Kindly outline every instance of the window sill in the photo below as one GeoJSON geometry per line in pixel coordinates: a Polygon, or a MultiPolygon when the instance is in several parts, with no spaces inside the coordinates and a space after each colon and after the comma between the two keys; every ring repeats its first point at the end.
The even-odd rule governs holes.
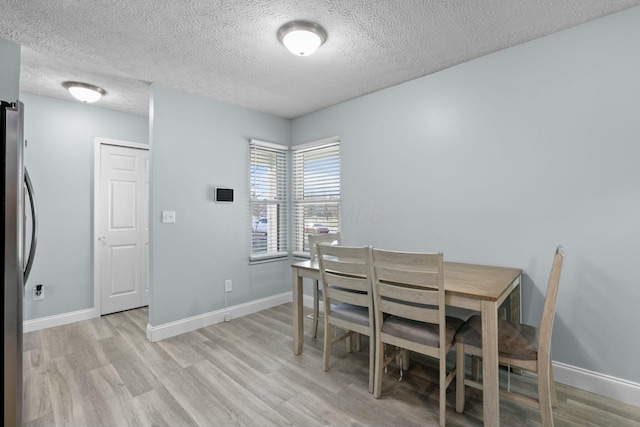
{"type": "Polygon", "coordinates": [[[295,258],[304,260],[306,259],[310,259],[310,254],[307,252],[296,252],[298,251],[294,252],[293,251],[292,256],[295,258]]]}
{"type": "Polygon", "coordinates": [[[289,253],[278,253],[280,254],[267,255],[260,257],[254,257],[249,259],[249,265],[260,264],[272,262],[283,261],[287,261],[289,257],[289,253]]]}

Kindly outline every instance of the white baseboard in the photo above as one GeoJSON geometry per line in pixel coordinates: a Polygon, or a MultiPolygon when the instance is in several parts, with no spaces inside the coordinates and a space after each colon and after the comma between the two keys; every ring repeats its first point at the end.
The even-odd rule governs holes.
{"type": "Polygon", "coordinates": [[[229,320],[287,303],[292,301],[292,292],[286,292],[281,294],[222,309],[164,324],[156,326],[147,325],[147,340],[154,342],[196,330],[200,328],[224,322],[225,318],[229,320]]]}
{"type": "Polygon", "coordinates": [[[573,366],[558,362],[553,362],[554,372],[554,381],[564,384],[583,390],[594,393],[628,404],[640,407],[640,384],[573,366]]]}
{"type": "Polygon", "coordinates": [[[23,322],[23,332],[26,333],[63,325],[99,317],[95,309],[91,308],[62,314],[45,317],[29,320],[23,322]]]}

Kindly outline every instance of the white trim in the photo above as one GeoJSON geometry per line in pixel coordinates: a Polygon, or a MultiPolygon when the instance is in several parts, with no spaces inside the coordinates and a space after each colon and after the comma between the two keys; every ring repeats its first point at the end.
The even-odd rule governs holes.
{"type": "Polygon", "coordinates": [[[327,146],[336,144],[340,142],[340,138],[337,136],[333,136],[335,137],[331,137],[309,142],[296,145],[292,146],[290,150],[297,151],[302,151],[312,149],[316,149],[326,145],[327,146]]]}
{"type": "Polygon", "coordinates": [[[628,404],[640,407],[640,384],[626,380],[558,362],[553,362],[554,376],[554,381],[564,384],[586,391],[594,393],[628,404]]]}
{"type": "Polygon", "coordinates": [[[158,341],[219,323],[230,320],[234,318],[240,317],[290,302],[292,301],[292,292],[286,292],[277,295],[261,299],[206,313],[157,326],[147,325],[147,339],[152,342],[158,341]]]}
{"type": "MultiPolygon", "coordinates": [[[[96,137],[94,141],[94,171],[93,178],[94,182],[93,197],[93,270],[94,308],[99,317],[101,310],[101,291],[99,286],[100,280],[100,252],[97,239],[100,234],[99,225],[100,225],[99,210],[99,206],[101,163],[101,145],[110,145],[137,149],[150,150],[149,144],[104,138],[100,137],[96,137]]],[[[148,304],[151,305],[151,300],[148,304]]]]}
{"type": "Polygon", "coordinates": [[[249,260],[250,264],[264,262],[273,260],[274,261],[288,260],[289,253],[285,251],[279,252],[273,252],[267,255],[258,255],[250,256],[249,260]]]}
{"type": "Polygon", "coordinates": [[[96,137],[95,140],[96,144],[99,146],[100,144],[117,146],[147,150],[149,150],[149,144],[120,140],[111,139],[100,137],[96,137]]]}
{"type": "Polygon", "coordinates": [[[284,145],[270,142],[251,138],[249,142],[251,146],[252,145],[258,146],[264,148],[273,149],[286,152],[289,148],[289,147],[284,145]]]}
{"type": "Polygon", "coordinates": [[[23,332],[26,333],[77,322],[91,319],[99,317],[95,308],[87,309],[45,317],[23,321],[23,332]]]}

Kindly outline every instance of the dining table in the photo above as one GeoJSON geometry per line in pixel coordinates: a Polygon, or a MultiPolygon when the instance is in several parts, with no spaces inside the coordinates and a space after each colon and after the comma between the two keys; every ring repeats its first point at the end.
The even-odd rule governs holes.
{"type": "MultiPolygon", "coordinates": [[[[500,426],[499,397],[498,330],[498,309],[509,298],[509,317],[511,321],[520,322],[521,294],[520,290],[522,269],[454,262],[444,262],[444,273],[445,298],[447,306],[473,310],[480,313],[482,322],[482,345],[483,418],[485,426],[500,426]]],[[[305,260],[291,264],[293,277],[292,286],[293,318],[293,351],[296,355],[302,353],[304,340],[303,279],[321,280],[318,261],[305,260]]]]}

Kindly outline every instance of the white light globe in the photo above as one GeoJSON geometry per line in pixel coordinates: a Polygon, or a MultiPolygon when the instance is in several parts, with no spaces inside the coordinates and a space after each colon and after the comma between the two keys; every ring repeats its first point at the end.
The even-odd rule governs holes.
{"type": "Polygon", "coordinates": [[[312,32],[303,30],[294,30],[285,35],[282,41],[286,48],[292,53],[299,56],[308,56],[314,53],[322,43],[322,39],[316,34],[312,32]]]}
{"type": "Polygon", "coordinates": [[[311,22],[303,21],[292,21],[280,27],[277,34],[278,38],[287,49],[296,56],[308,56],[312,54],[326,41],[327,35],[326,31],[319,25],[311,22]]]}
{"type": "Polygon", "coordinates": [[[106,94],[105,90],[97,86],[85,83],[74,81],[67,81],[61,84],[65,88],[70,92],[73,97],[82,102],[88,103],[92,103],[98,101],[102,96],[106,94]]]}
{"type": "Polygon", "coordinates": [[[68,89],[71,94],[77,99],[83,102],[88,103],[92,103],[97,101],[103,96],[100,92],[90,89],[82,87],[69,87],[68,89]]]}

